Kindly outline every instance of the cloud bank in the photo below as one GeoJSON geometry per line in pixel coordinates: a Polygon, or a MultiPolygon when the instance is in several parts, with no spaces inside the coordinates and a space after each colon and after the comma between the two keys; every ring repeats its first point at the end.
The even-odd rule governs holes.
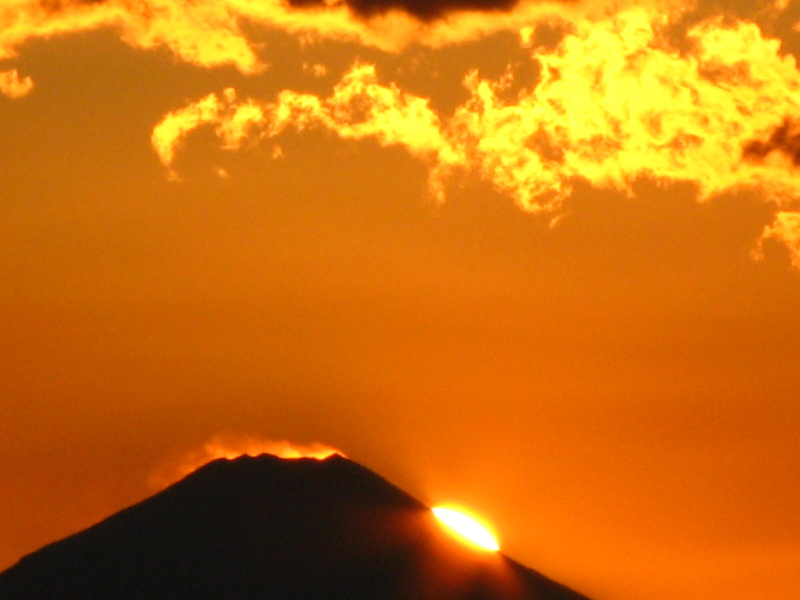
{"type": "MultiPolygon", "coordinates": [[[[286,129],[323,128],[345,139],[372,138],[382,145],[399,145],[430,165],[430,190],[443,201],[448,177],[455,172],[474,173],[511,197],[523,210],[558,216],[576,181],[628,193],[638,178],[695,184],[700,201],[741,187],[758,188],[775,211],[775,222],[764,231],[764,238],[782,240],[800,265],[797,240],[800,151],[800,76],[793,56],[782,53],[779,40],[767,38],[756,23],[730,17],[698,20],[690,0],[356,0],[9,0],[0,7],[0,59],[11,59],[28,40],[100,28],[114,28],[129,45],[140,48],[166,47],[182,60],[203,67],[230,65],[249,75],[265,69],[269,52],[247,36],[254,26],[283,30],[308,40],[327,39],[351,41],[395,52],[413,43],[439,47],[506,30],[518,33],[540,75],[535,85],[516,94],[514,72],[492,81],[473,71],[464,82],[471,97],[446,119],[436,114],[428,100],[379,80],[374,65],[356,63],[326,98],[285,90],[273,101],[240,99],[233,88],[201,99],[166,115],[153,131],[152,142],[160,161],[175,175],[174,162],[179,145],[197,127],[212,126],[228,151],[247,142],[276,137],[286,129]],[[534,31],[541,23],[558,23],[566,34],[556,46],[536,47],[534,31]]],[[[12,97],[25,96],[34,84],[11,69],[0,73],[0,92],[12,97]]],[[[787,11],[790,3],[780,0],[766,7],[770,18],[787,11]]]]}
{"type": "Polygon", "coordinates": [[[663,11],[674,10],[682,4],[681,0],[481,0],[267,0],[5,0],[0,6],[0,60],[13,58],[23,44],[31,40],[103,28],[115,29],[125,42],[137,48],[167,47],[181,60],[203,67],[233,66],[245,73],[256,73],[266,67],[257,43],[248,37],[245,25],[277,29],[293,34],[328,39],[352,41],[390,51],[398,51],[412,43],[436,46],[462,42],[499,31],[516,30],[533,22],[557,19],[573,21],[620,6],[643,3],[663,11]]]}
{"type": "Polygon", "coordinates": [[[152,143],[163,165],[172,168],[177,148],[191,130],[203,125],[213,125],[227,150],[238,149],[245,141],[273,138],[289,127],[299,130],[317,126],[346,139],[372,138],[382,145],[399,145],[431,166],[430,191],[443,201],[448,176],[455,171],[474,173],[514,199],[523,210],[557,216],[576,181],[629,193],[638,178],[695,184],[700,201],[740,188],[756,188],[775,209],[776,221],[763,235],[785,242],[800,266],[798,199],[800,192],[800,125],[800,75],[794,57],[782,53],[779,40],[767,38],[754,22],[713,19],[702,21],[688,29],[679,49],[669,39],[671,21],[656,10],[639,7],[576,23],[555,48],[530,47],[530,60],[540,65],[541,76],[535,85],[509,97],[509,91],[515,83],[513,70],[498,80],[485,79],[473,70],[464,82],[471,97],[445,120],[435,113],[428,100],[379,81],[374,65],[356,63],[326,98],[285,90],[272,102],[237,99],[235,91],[209,96],[171,113],[154,129],[152,143]]]}

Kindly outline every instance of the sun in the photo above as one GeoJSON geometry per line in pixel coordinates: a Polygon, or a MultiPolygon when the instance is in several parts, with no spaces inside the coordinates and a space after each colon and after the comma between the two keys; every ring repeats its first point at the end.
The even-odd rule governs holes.
{"type": "Polygon", "coordinates": [[[456,509],[439,506],[431,509],[433,513],[439,521],[443,523],[450,531],[456,534],[459,539],[468,543],[472,546],[485,551],[496,552],[500,549],[499,544],[495,536],[487,528],[472,517],[456,509]]]}

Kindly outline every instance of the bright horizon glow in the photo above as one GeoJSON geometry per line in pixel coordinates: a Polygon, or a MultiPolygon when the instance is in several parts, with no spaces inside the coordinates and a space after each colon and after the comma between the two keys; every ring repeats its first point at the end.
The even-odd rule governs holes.
{"type": "Polygon", "coordinates": [[[432,508],[432,511],[438,520],[444,524],[449,530],[457,535],[462,540],[467,542],[471,545],[486,551],[494,552],[499,551],[500,547],[496,538],[487,528],[472,517],[459,510],[440,506],[432,508]]]}

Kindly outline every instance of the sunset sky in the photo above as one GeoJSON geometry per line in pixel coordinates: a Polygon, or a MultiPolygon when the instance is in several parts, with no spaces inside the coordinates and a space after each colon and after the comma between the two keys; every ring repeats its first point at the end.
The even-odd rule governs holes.
{"type": "Polygon", "coordinates": [[[426,502],[466,505],[494,526],[506,554],[598,600],[796,600],[800,581],[800,73],[800,0],[563,0],[0,0],[0,567],[157,492],[166,474],[212,441],[237,446],[275,439],[332,446],[426,502]]]}

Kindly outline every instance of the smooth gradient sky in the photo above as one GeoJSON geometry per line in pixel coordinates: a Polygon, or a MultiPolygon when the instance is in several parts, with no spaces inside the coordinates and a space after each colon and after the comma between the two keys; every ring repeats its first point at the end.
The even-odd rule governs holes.
{"type": "Polygon", "coordinates": [[[576,1],[568,2],[437,2],[282,2],[278,0],[0,1],[0,568],[153,493],[165,473],[213,439],[230,445],[273,439],[332,445],[428,503],[460,502],[492,522],[507,554],[599,600],[795,600],[800,581],[800,155],[799,2],[576,1]]]}

